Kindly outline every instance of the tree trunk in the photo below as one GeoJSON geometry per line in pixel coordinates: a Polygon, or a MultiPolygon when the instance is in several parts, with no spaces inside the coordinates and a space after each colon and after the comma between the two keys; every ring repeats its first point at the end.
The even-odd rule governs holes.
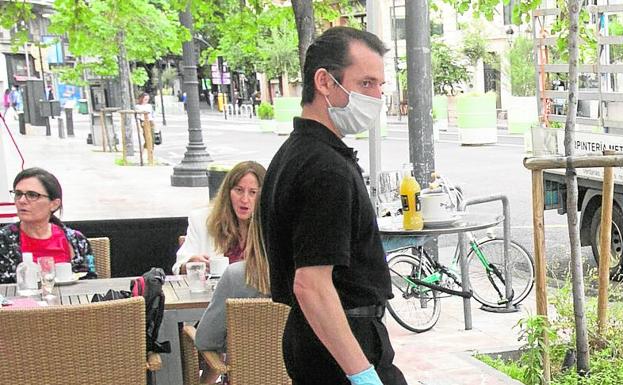
{"type": "MultiPolygon", "coordinates": [[[[117,34],[117,41],[119,48],[118,60],[119,74],[119,79],[121,91],[121,97],[122,109],[128,110],[129,109],[133,109],[130,94],[130,79],[129,66],[125,44],[125,35],[124,31],[119,31],[117,34]]],[[[130,118],[127,114],[124,114],[126,120],[125,125],[126,129],[125,134],[125,138],[126,156],[133,156],[134,154],[132,122],[130,118]]]]}
{"type": "Polygon", "coordinates": [[[314,13],[312,0],[292,0],[292,5],[295,17],[296,26],[297,28],[299,57],[301,72],[303,74],[306,50],[311,44],[315,36],[315,30],[314,13]]]}
{"type": "MultiPolygon", "coordinates": [[[[588,337],[585,310],[585,302],[582,261],[581,256],[577,203],[578,199],[578,188],[575,168],[567,167],[566,172],[567,200],[567,215],[571,253],[571,266],[574,313],[576,332],[577,370],[580,375],[588,374],[589,369],[589,362],[588,337]]],[[[568,4],[570,27],[568,40],[569,54],[569,96],[568,111],[565,128],[565,137],[564,141],[565,151],[565,156],[569,157],[574,155],[574,138],[577,110],[578,74],[578,21],[580,4],[578,0],[568,0],[568,4]]]]}
{"type": "Polygon", "coordinates": [[[284,97],[288,97],[290,96],[289,83],[289,77],[288,72],[286,68],[285,68],[281,71],[283,71],[281,79],[282,79],[282,96],[284,97]]]}

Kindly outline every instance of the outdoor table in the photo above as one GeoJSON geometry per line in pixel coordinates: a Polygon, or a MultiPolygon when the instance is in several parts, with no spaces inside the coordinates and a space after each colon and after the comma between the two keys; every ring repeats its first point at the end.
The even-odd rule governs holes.
{"type": "MultiPolygon", "coordinates": [[[[504,216],[497,215],[465,213],[461,213],[456,221],[443,226],[425,227],[421,230],[406,230],[402,228],[402,219],[397,224],[394,220],[384,221],[379,224],[379,230],[384,249],[388,254],[397,250],[412,247],[421,247],[429,240],[437,237],[441,235],[454,234],[458,234],[459,257],[459,261],[461,273],[461,280],[463,291],[470,286],[466,257],[468,253],[466,235],[467,232],[475,231],[485,229],[496,226],[504,220],[504,216]]],[[[471,297],[463,298],[464,322],[466,330],[472,330],[471,297]]]]}
{"type": "MultiPolygon", "coordinates": [[[[156,372],[156,380],[159,385],[171,384],[178,385],[183,383],[181,359],[180,354],[179,323],[186,322],[198,322],[211,300],[213,290],[209,289],[202,293],[191,293],[185,275],[168,276],[163,288],[165,296],[165,310],[162,324],[159,333],[159,341],[169,341],[171,345],[171,353],[162,354],[163,365],[162,369],[156,372]]],[[[81,280],[71,285],[55,286],[53,290],[54,295],[58,297],[62,305],[81,304],[88,304],[95,293],[105,294],[109,289],[118,290],[129,290],[132,277],[123,278],[116,278],[85,280],[81,280]]],[[[16,284],[1,284],[0,289],[0,294],[8,298],[17,297],[16,284]]]]}

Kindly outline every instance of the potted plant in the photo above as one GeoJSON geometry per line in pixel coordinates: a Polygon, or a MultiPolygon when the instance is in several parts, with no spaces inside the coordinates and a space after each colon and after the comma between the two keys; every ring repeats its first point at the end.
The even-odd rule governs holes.
{"type": "Polygon", "coordinates": [[[524,36],[519,36],[513,43],[508,52],[507,65],[505,72],[510,79],[511,95],[506,106],[508,119],[508,127],[509,133],[516,134],[520,134],[529,133],[530,128],[538,123],[537,99],[535,95],[536,91],[535,68],[533,53],[534,46],[532,40],[524,36]]]}
{"type": "Polygon", "coordinates": [[[472,92],[457,96],[457,124],[459,135],[459,142],[462,144],[492,144],[497,142],[497,120],[496,101],[497,97],[494,92],[489,92],[485,94],[472,92]]]}
{"type": "Polygon", "coordinates": [[[279,97],[274,99],[274,116],[276,123],[276,128],[275,132],[280,135],[286,135],[290,133],[293,127],[292,122],[294,117],[300,116],[301,112],[300,97],[279,97]]]}
{"type": "MultiPolygon", "coordinates": [[[[433,84],[433,91],[435,95],[433,99],[433,109],[441,122],[452,123],[456,122],[456,100],[455,96],[460,91],[461,85],[468,82],[470,78],[465,61],[458,52],[439,39],[434,39],[431,43],[431,57],[433,84]]],[[[443,129],[443,123],[439,123],[439,128],[443,129]]]]}
{"type": "Polygon", "coordinates": [[[276,123],[274,120],[274,107],[270,104],[266,102],[262,102],[257,109],[257,113],[260,120],[260,127],[262,132],[273,132],[276,128],[276,123]]]}

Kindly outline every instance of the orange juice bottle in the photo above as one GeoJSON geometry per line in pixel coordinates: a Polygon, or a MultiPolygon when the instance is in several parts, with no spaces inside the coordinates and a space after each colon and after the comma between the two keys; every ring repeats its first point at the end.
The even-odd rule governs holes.
{"type": "Polygon", "coordinates": [[[421,189],[418,183],[412,175],[412,168],[411,164],[408,164],[403,167],[403,177],[401,181],[400,188],[403,216],[403,228],[406,230],[421,230],[423,227],[423,223],[420,200],[420,193],[421,189]]]}

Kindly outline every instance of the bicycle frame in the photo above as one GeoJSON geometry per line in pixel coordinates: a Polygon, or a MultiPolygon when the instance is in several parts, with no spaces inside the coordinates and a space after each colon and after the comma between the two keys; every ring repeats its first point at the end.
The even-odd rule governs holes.
{"type": "Polygon", "coordinates": [[[449,271],[447,267],[432,259],[424,252],[422,246],[416,247],[420,256],[420,261],[427,260],[421,263],[419,272],[412,271],[409,276],[400,275],[398,272],[391,270],[397,275],[401,277],[409,286],[413,290],[418,294],[422,294],[427,293],[432,290],[436,290],[447,294],[459,296],[465,298],[471,298],[471,292],[459,291],[438,285],[441,283],[444,273],[445,273],[450,277],[460,286],[456,276],[453,277],[446,272],[449,271]],[[433,272],[425,277],[420,278],[416,277],[424,268],[424,264],[428,264],[433,272]]]}

